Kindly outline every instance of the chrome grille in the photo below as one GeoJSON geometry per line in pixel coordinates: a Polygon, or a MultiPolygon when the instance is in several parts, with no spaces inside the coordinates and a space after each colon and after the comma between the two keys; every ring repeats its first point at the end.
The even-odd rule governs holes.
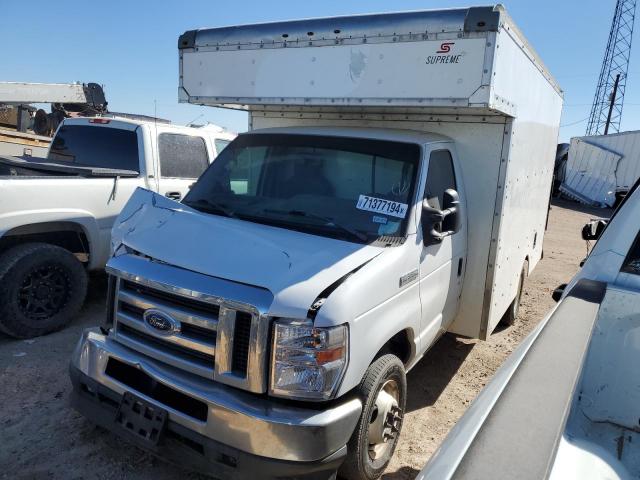
{"type": "Polygon", "coordinates": [[[220,306],[173,294],[127,280],[119,280],[115,309],[116,324],[115,333],[117,341],[173,366],[187,370],[210,379],[214,378],[215,357],[218,317],[220,306]],[[156,334],[148,327],[143,318],[143,313],[149,309],[158,309],[180,322],[180,331],[168,335],[156,334]]]}
{"type": "Polygon", "coordinates": [[[264,315],[273,299],[272,293],[265,289],[236,283],[176,267],[132,254],[125,254],[111,259],[107,265],[107,272],[115,277],[112,301],[113,321],[112,338],[122,344],[158,361],[222,383],[257,393],[266,393],[266,359],[268,348],[269,320],[264,315]]]}

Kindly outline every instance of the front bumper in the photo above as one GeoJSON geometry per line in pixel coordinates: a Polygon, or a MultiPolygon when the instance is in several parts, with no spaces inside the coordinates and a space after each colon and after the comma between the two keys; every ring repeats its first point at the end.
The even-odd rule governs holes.
{"type": "Polygon", "coordinates": [[[167,433],[157,452],[170,461],[177,451],[182,451],[173,459],[178,463],[203,472],[231,478],[251,475],[252,470],[259,478],[299,476],[306,472],[314,477],[320,472],[328,472],[339,466],[346,452],[346,445],[357,423],[362,407],[360,399],[350,398],[320,408],[304,407],[235,389],[157,362],[125,347],[93,328],[84,332],[74,352],[70,368],[74,390],[73,405],[90,419],[104,427],[119,432],[113,421],[122,395],[129,391],[168,411],[167,433]],[[172,401],[164,403],[162,396],[153,394],[157,389],[149,389],[150,384],[161,386],[163,392],[170,388],[172,401]],[[117,376],[112,374],[114,365],[125,366],[117,376]],[[141,375],[146,382],[137,389],[141,375]],[[126,370],[137,372],[127,378],[126,370]],[[176,448],[176,442],[187,449],[176,448]]]}

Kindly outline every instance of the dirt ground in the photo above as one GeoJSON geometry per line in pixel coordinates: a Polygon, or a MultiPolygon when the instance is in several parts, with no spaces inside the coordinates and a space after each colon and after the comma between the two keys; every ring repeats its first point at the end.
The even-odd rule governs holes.
{"type": "MultiPolygon", "coordinates": [[[[124,443],[115,436],[93,425],[69,407],[70,382],[67,373],[68,360],[82,329],[97,324],[102,320],[106,285],[103,275],[91,279],[89,300],[80,318],[64,331],[32,340],[16,340],[0,335],[0,479],[115,479],[162,480],[200,477],[164,463],[154,457],[124,443]]],[[[554,202],[544,245],[544,258],[526,282],[519,318],[515,326],[497,331],[485,343],[448,335],[440,340],[408,377],[409,390],[407,412],[399,446],[384,478],[389,480],[414,478],[451,428],[508,355],[547,313],[553,304],[551,293],[556,286],[569,280],[579,268],[579,263],[586,253],[586,244],[580,237],[580,228],[590,218],[609,215],[607,211],[585,209],[569,202],[554,202]]]]}

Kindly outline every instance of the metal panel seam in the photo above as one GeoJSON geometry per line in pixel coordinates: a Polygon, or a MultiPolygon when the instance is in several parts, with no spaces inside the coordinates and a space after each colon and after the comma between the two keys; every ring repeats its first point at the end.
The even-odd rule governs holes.
{"type": "Polygon", "coordinates": [[[498,178],[492,223],[491,237],[488,256],[486,264],[485,288],[483,302],[479,336],[480,340],[486,340],[490,332],[488,332],[491,307],[491,302],[495,272],[495,263],[497,255],[498,243],[501,222],[501,218],[500,214],[504,198],[506,176],[508,163],[507,158],[510,154],[510,144],[513,131],[513,120],[509,120],[505,125],[498,178]]]}

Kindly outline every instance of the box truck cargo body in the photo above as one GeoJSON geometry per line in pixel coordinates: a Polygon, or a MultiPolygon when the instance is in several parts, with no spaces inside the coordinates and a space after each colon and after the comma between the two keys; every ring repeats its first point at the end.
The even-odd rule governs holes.
{"type": "Polygon", "coordinates": [[[114,255],[109,265],[113,288],[109,330],[85,332],[71,364],[79,410],[96,419],[96,412],[86,407],[82,382],[98,383],[128,416],[131,399],[168,415],[166,428],[203,447],[209,471],[225,477],[228,465],[216,473],[215,451],[234,458],[234,474],[246,473],[258,465],[263,476],[329,476],[339,467],[346,478],[377,478],[389,462],[399,436],[406,400],[406,374],[445,330],[484,340],[500,321],[514,322],[523,281],[541,257],[562,102],[562,91],[501,6],[304,20],[188,31],[180,37],[180,101],[248,111],[250,131],[232,142],[180,205],[141,189],[113,228],[114,255]],[[203,416],[197,420],[143,391],[124,373],[130,368],[203,404],[203,416]],[[193,323],[213,334],[193,343],[193,323]],[[198,354],[197,366],[183,355],[198,354]]]}

